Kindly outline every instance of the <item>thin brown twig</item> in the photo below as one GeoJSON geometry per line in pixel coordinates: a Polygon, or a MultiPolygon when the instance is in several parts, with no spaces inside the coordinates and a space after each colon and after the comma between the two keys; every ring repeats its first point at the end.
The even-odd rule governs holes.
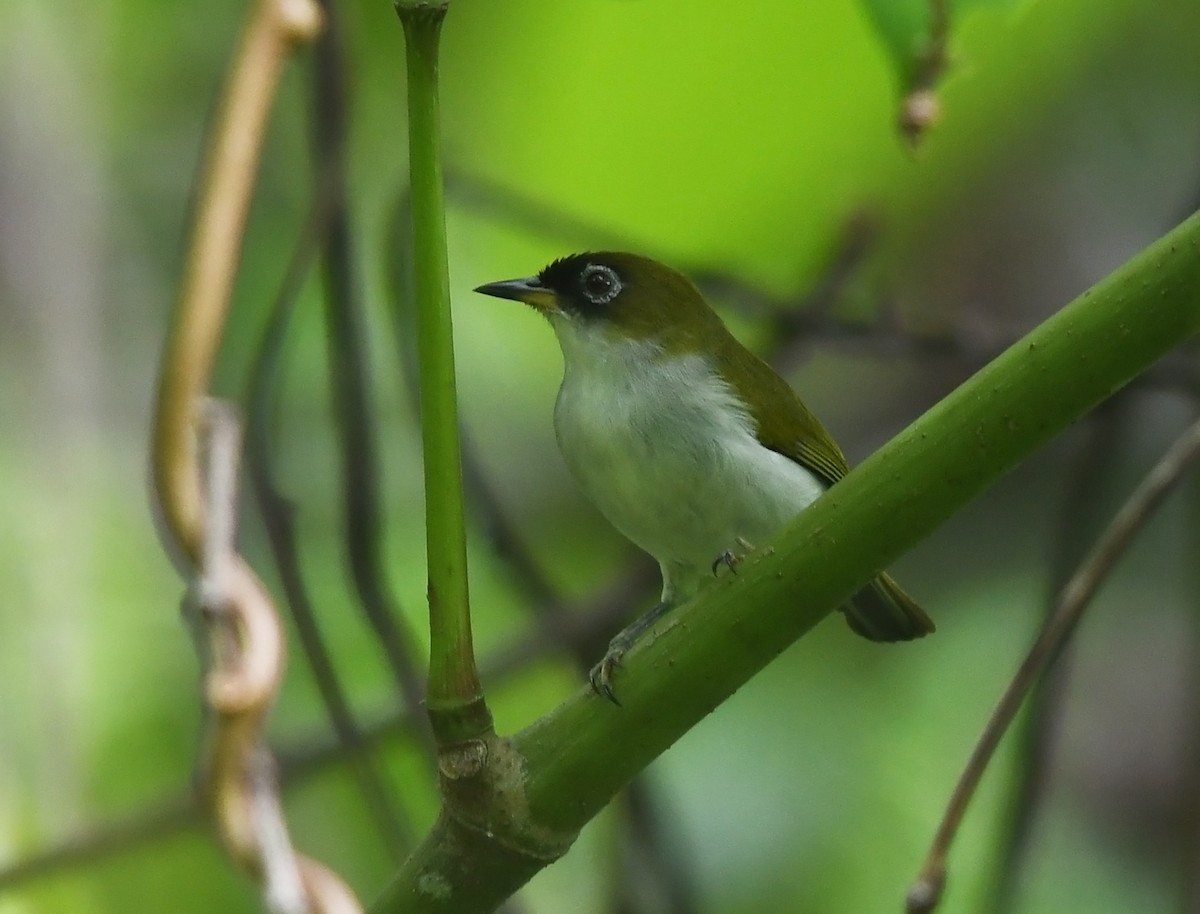
{"type": "Polygon", "coordinates": [[[1153,514],[1200,456],[1200,422],[1196,422],[1177,439],[1118,511],[1087,558],[1060,594],[1055,610],[1004,693],[975,748],[954,791],[917,880],[905,899],[910,914],[925,914],[936,908],[945,884],[947,854],[973,794],[1000,741],[1034,682],[1039,679],[1070,637],[1098,589],[1153,514]]]}
{"type": "Polygon", "coordinates": [[[203,695],[211,712],[212,728],[207,757],[207,791],[227,850],[258,882],[269,910],[281,912],[353,912],[361,909],[349,888],[321,864],[292,853],[280,807],[273,762],[263,749],[262,726],[282,675],[284,644],[279,618],[263,585],[234,548],[237,449],[241,443],[237,422],[227,410],[216,408],[201,416],[225,322],[266,124],[285,61],[293,47],[314,37],[321,27],[318,7],[304,0],[259,0],[247,22],[209,147],[179,300],[165,350],[158,392],[152,446],[155,491],[163,522],[163,539],[183,564],[185,576],[198,578],[195,594],[210,646],[203,695]],[[201,466],[199,431],[207,434],[207,466],[201,466]]]}
{"type": "Polygon", "coordinates": [[[314,38],[320,27],[318,8],[300,0],[259,0],[247,24],[207,158],[177,308],[164,352],[156,408],[152,461],[156,494],[166,537],[178,557],[196,562],[203,534],[203,501],[197,464],[194,431],[200,400],[207,392],[227,313],[265,128],[285,59],[293,45],[314,38]]]}
{"type": "MultiPolygon", "coordinates": [[[[1008,914],[1017,900],[1018,879],[1046,785],[1051,736],[1064,704],[1070,656],[1068,644],[1029,694],[1025,712],[1014,733],[1014,754],[1018,760],[1007,800],[995,856],[996,864],[993,885],[986,902],[987,914],[1008,914]]],[[[1083,560],[1113,509],[1095,495],[1111,489],[1108,483],[1121,454],[1127,397],[1117,396],[1101,404],[1091,418],[1087,439],[1083,442],[1069,477],[1070,483],[1060,511],[1061,520],[1043,612],[1042,624],[1050,622],[1056,607],[1056,597],[1083,560]]]]}
{"type": "Polygon", "coordinates": [[[1180,855],[1182,872],[1179,910],[1185,914],[1200,914],[1200,708],[1195,698],[1200,692],[1200,675],[1196,675],[1200,667],[1200,657],[1196,647],[1200,640],[1200,632],[1193,631],[1192,662],[1189,673],[1192,699],[1189,709],[1188,761],[1185,785],[1181,793],[1182,805],[1186,811],[1184,816],[1185,828],[1180,855]]]}
{"type": "MultiPolygon", "coordinates": [[[[1188,582],[1191,586],[1191,604],[1189,608],[1189,643],[1192,662],[1187,669],[1188,694],[1190,699],[1186,707],[1188,722],[1183,788],[1180,792],[1180,805],[1184,810],[1180,862],[1181,873],[1178,910],[1183,914],[1200,914],[1200,614],[1195,611],[1200,602],[1200,564],[1193,563],[1188,582]]],[[[1188,531],[1189,545],[1193,555],[1200,551],[1200,479],[1194,478],[1188,494],[1188,531]]]]}

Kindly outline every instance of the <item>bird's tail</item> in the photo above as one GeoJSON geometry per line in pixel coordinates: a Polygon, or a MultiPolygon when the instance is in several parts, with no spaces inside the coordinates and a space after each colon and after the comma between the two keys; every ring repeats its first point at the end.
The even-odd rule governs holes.
{"type": "Polygon", "coordinates": [[[851,629],[860,636],[876,642],[892,642],[913,640],[935,631],[935,624],[919,605],[909,597],[888,574],[879,574],[870,585],[856,594],[842,610],[851,629]]]}

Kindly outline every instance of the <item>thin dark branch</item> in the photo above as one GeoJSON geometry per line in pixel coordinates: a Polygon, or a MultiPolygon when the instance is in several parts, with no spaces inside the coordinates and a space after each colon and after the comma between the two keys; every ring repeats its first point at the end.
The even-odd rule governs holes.
{"type": "MultiPolygon", "coordinates": [[[[993,888],[986,903],[991,914],[1008,914],[1014,910],[1022,865],[1027,854],[1035,820],[1045,791],[1050,741],[1064,704],[1070,651],[1067,645],[1043,678],[1031,691],[1025,712],[1014,734],[1014,755],[1018,760],[1003,819],[998,827],[1000,838],[995,856],[997,862],[993,888]]],[[[1124,438],[1127,397],[1117,396],[1101,405],[1093,417],[1087,440],[1080,448],[1060,513],[1061,521],[1045,605],[1043,625],[1048,624],[1056,605],[1055,596],[1065,587],[1074,569],[1086,558],[1088,548],[1103,528],[1106,512],[1096,494],[1109,490],[1124,438]]]]}
{"type": "MultiPolygon", "coordinates": [[[[1200,914],[1200,704],[1195,697],[1200,694],[1200,652],[1196,649],[1200,642],[1200,631],[1193,620],[1193,661],[1189,673],[1192,699],[1188,709],[1190,732],[1184,788],[1181,792],[1181,804],[1186,811],[1184,818],[1184,829],[1180,851],[1182,877],[1180,881],[1182,886],[1179,910],[1185,914],[1200,914]]],[[[1193,534],[1193,544],[1197,540],[1193,534]]]]}
{"type": "MultiPolygon", "coordinates": [[[[775,297],[728,273],[695,268],[687,270],[707,296],[746,315],[772,318],[781,341],[775,363],[785,370],[794,365],[801,347],[832,345],[863,356],[920,359],[938,358],[960,363],[965,374],[989,362],[1014,341],[980,340],[959,332],[914,330],[892,321],[863,321],[838,316],[831,308],[850,277],[870,251],[879,230],[869,210],[850,217],[840,255],[846,259],[846,273],[831,268],[813,289],[799,296],[775,297]]],[[[447,194],[457,205],[527,232],[560,241],[567,248],[628,248],[633,242],[629,238],[495,182],[456,172],[447,178],[447,194]]],[[[1137,388],[1180,390],[1192,395],[1200,393],[1200,359],[1196,359],[1197,344],[1192,343],[1169,355],[1130,383],[1137,388]]]]}
{"type": "Polygon", "coordinates": [[[364,309],[355,265],[345,177],[345,148],[347,129],[347,98],[341,12],[334,0],[322,0],[326,15],[326,32],[315,49],[315,105],[313,139],[319,173],[330,174],[332,200],[325,263],[327,338],[329,346],[331,392],[334,412],[341,439],[348,556],[352,579],[368,620],[375,633],[405,702],[412,708],[419,705],[423,692],[412,635],[397,621],[402,618],[394,596],[388,592],[383,556],[383,526],[380,514],[382,499],[373,429],[364,309]]]}
{"type": "MultiPolygon", "coordinates": [[[[1187,735],[1183,789],[1181,790],[1180,805],[1185,810],[1180,851],[1180,865],[1181,869],[1179,910],[1184,914],[1200,914],[1200,696],[1200,613],[1196,612],[1200,604],[1200,565],[1193,563],[1190,576],[1191,594],[1189,621],[1190,644],[1192,661],[1186,674],[1191,687],[1187,692],[1191,700],[1186,704],[1187,719],[1187,735]]],[[[1200,551],[1200,479],[1195,479],[1188,492],[1189,510],[1189,527],[1187,534],[1193,556],[1200,551]]]]}
{"type": "MultiPolygon", "coordinates": [[[[170,797],[145,808],[123,821],[98,826],[0,870],[0,893],[80,865],[96,862],[130,851],[201,823],[205,814],[198,798],[189,793],[170,797]]],[[[483,666],[483,678],[499,682],[526,669],[531,664],[579,644],[595,643],[607,635],[653,583],[653,577],[643,571],[622,577],[597,595],[578,606],[560,606],[556,613],[568,622],[561,628],[561,639],[537,631],[496,652],[483,666]]],[[[338,738],[321,731],[306,738],[298,738],[278,751],[280,783],[289,786],[303,782],[354,756],[355,752],[338,738]]],[[[380,715],[360,728],[365,745],[374,749],[387,740],[408,734],[426,718],[420,709],[406,708],[380,715]]]]}
{"type": "Polygon", "coordinates": [[[776,298],[748,285],[742,280],[725,272],[701,268],[688,270],[688,275],[708,297],[736,308],[739,313],[768,320],[779,345],[803,334],[805,343],[817,341],[828,328],[834,331],[845,323],[835,314],[847,290],[882,235],[882,226],[877,213],[865,208],[851,214],[845,221],[829,258],[816,281],[809,290],[794,298],[776,298]]]}
{"type": "Polygon", "coordinates": [[[1055,611],[1013,678],[983,732],[954,791],[919,876],[907,899],[907,911],[917,914],[932,911],[937,906],[945,880],[947,854],[970,801],[986,767],[1032,685],[1040,678],[1071,635],[1099,588],[1152,515],[1200,456],[1200,422],[1196,422],[1181,435],[1150,471],[1114,517],[1087,558],[1060,594],[1055,611]]]}
{"type": "Polygon", "coordinates": [[[386,845],[396,854],[412,846],[414,836],[370,758],[369,750],[354,716],[321,633],[301,572],[294,523],[294,507],[278,490],[271,466],[270,431],[286,336],[298,297],[315,259],[328,223],[330,200],[327,181],[320,181],[312,209],[267,322],[252,369],[248,395],[248,422],[246,452],[249,473],[286,600],[305,657],[335,733],[352,761],[352,770],[371,815],[386,845]]]}
{"type": "Polygon", "coordinates": [[[589,249],[626,249],[632,240],[621,233],[602,227],[586,218],[574,215],[554,205],[544,203],[498,182],[460,172],[447,173],[446,182],[447,197],[468,210],[490,215],[510,226],[571,246],[576,245],[589,249]]]}
{"type": "MultiPolygon", "coordinates": [[[[701,910],[694,877],[686,864],[686,856],[677,845],[677,839],[672,830],[663,827],[673,819],[663,807],[661,797],[647,786],[645,790],[627,790],[625,804],[632,841],[626,850],[627,868],[650,883],[653,894],[642,906],[643,910],[673,914],[692,914],[701,910]]],[[[634,887],[635,880],[627,880],[629,891],[634,887]]]]}
{"type": "Polygon", "coordinates": [[[205,824],[206,816],[202,803],[193,793],[181,793],[142,809],[124,820],[105,823],[84,830],[43,851],[13,863],[0,872],[0,891],[10,891],[27,884],[157,842],[167,837],[205,824]]]}

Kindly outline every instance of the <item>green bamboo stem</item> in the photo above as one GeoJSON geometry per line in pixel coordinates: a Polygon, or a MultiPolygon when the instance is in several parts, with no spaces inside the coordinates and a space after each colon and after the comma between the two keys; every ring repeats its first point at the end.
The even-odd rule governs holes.
{"type": "MultiPolygon", "coordinates": [[[[799,516],[772,547],[752,555],[701,599],[678,609],[625,657],[617,682],[623,706],[618,709],[583,687],[549,715],[510,739],[492,744],[488,788],[495,808],[485,831],[444,815],[372,909],[375,914],[479,914],[490,911],[570,843],[571,838],[636,774],[757,672],[870,579],[1033,452],[1174,347],[1200,331],[1200,217],[1196,215],[1020,340],[924,415],[799,516]]],[[[911,652],[916,663],[921,645],[890,648],[911,652]]]]}
{"type": "Polygon", "coordinates": [[[467,579],[464,512],[445,225],[444,189],[439,144],[438,56],[440,29],[448,4],[398,2],[396,8],[405,34],[407,58],[410,172],[422,431],[425,479],[429,609],[431,644],[427,704],[435,734],[442,744],[461,742],[491,732],[491,719],[484,701],[474,659],[467,579]]]}
{"type": "Polygon", "coordinates": [[[799,636],[1035,450],[1200,329],[1200,218],[1198,214],[1033,330],[926,413],[799,516],[774,545],[774,554],[759,553],[739,566],[739,574],[671,620],[658,637],[626,655],[618,687],[628,716],[606,716],[582,693],[515,738],[518,750],[529,759],[527,794],[536,819],[558,827],[581,825],[584,808],[597,812],[615,790],[799,636]],[[573,735],[565,746],[554,745],[565,731],[573,735]]]}

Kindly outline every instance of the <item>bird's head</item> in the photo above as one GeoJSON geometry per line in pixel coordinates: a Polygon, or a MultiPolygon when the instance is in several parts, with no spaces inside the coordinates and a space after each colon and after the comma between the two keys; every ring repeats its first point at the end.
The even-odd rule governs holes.
{"type": "Polygon", "coordinates": [[[719,338],[725,328],[691,281],[674,269],[644,256],[621,252],[596,252],[571,255],[554,261],[535,276],[486,284],[475,289],[481,293],[527,303],[548,317],[562,342],[582,336],[612,340],[653,341],[670,350],[703,350],[709,334],[719,338]]]}

